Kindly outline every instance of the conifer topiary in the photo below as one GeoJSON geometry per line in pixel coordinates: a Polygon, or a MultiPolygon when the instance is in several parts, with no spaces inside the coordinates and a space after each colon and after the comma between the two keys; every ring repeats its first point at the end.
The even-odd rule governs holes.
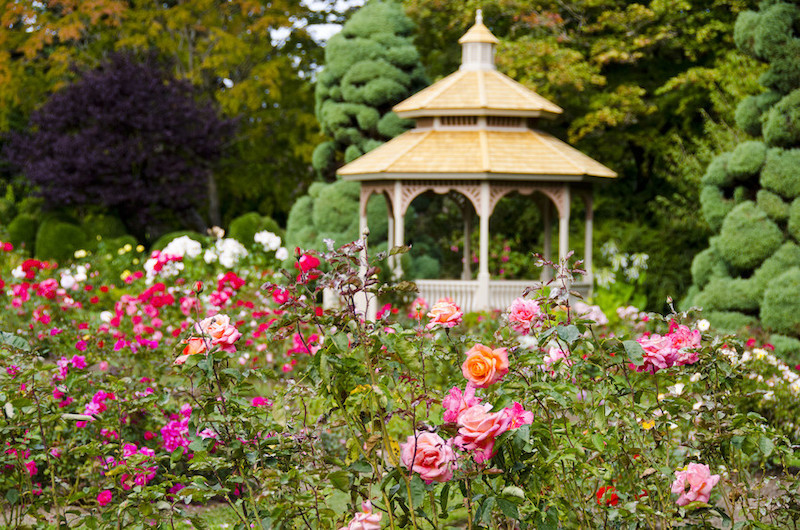
{"type": "Polygon", "coordinates": [[[744,98],[736,112],[737,125],[756,139],[741,142],[732,152],[720,154],[709,165],[702,179],[701,210],[710,227],[719,234],[711,238],[709,250],[697,254],[692,267],[693,287],[692,303],[710,310],[707,318],[720,329],[734,331],[741,326],[760,323],[768,331],[787,338],[783,343],[789,344],[800,335],[800,172],[800,60],[800,6],[793,2],[771,0],[760,3],[760,10],[742,12],[737,19],[734,36],[737,47],[743,52],[767,64],[768,68],[759,80],[765,89],[763,93],[744,98]]]}

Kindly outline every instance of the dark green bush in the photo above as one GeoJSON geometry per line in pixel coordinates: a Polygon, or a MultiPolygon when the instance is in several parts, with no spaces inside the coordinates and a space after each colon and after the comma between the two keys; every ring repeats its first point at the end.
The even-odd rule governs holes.
{"type": "Polygon", "coordinates": [[[793,267],[771,281],[765,292],[761,307],[760,317],[765,328],[776,333],[796,336],[800,335],[800,292],[800,268],[793,267]]]}
{"type": "Polygon", "coordinates": [[[759,268],[754,271],[752,279],[758,286],[762,294],[766,289],[770,282],[779,276],[785,271],[794,266],[800,265],[800,246],[790,241],[786,241],[778,250],[763,262],[759,268]]]}
{"type": "Polygon", "coordinates": [[[764,189],[762,189],[757,192],[757,206],[766,213],[768,217],[774,221],[779,222],[785,221],[789,215],[789,205],[779,196],[771,192],[764,189]]]}
{"type": "Polygon", "coordinates": [[[790,147],[800,144],[800,88],[790,93],[773,106],[766,114],[764,122],[763,131],[764,139],[769,146],[776,147],[790,147]]]}
{"type": "Polygon", "coordinates": [[[42,223],[37,232],[35,254],[41,259],[53,259],[60,263],[72,258],[76,250],[88,248],[89,240],[88,236],[80,226],[53,219],[42,223]]]}
{"type": "Polygon", "coordinates": [[[712,246],[696,254],[691,266],[691,272],[694,284],[702,289],[712,277],[724,277],[728,276],[728,272],[724,263],[716,253],[712,246]]]}
{"type": "Polygon", "coordinates": [[[758,173],[764,163],[767,149],[763,142],[757,141],[748,141],[740,144],[733,151],[728,161],[727,168],[728,173],[735,179],[741,179],[749,177],[758,173]]]}
{"type": "Polygon", "coordinates": [[[734,268],[745,271],[753,269],[779,248],[783,240],[783,235],[779,227],[761,210],[750,200],[736,206],[724,219],[717,244],[717,249],[724,260],[734,268]]]}
{"type": "Polygon", "coordinates": [[[788,149],[774,148],[768,150],[765,164],[760,177],[760,182],[762,186],[790,200],[800,196],[800,149],[788,149]]]}
{"type": "Polygon", "coordinates": [[[313,167],[318,168],[318,173],[321,175],[331,173],[335,170],[336,160],[336,146],[334,141],[328,141],[318,144],[315,148],[312,155],[312,163],[313,167]]]}
{"type": "Polygon", "coordinates": [[[34,216],[27,214],[20,214],[11,221],[7,228],[9,240],[16,248],[23,248],[32,254],[35,247],[36,237],[38,226],[38,221],[34,216]]]}
{"type": "Polygon", "coordinates": [[[759,23],[760,19],[760,15],[753,11],[744,11],[737,17],[734,28],[734,41],[739,50],[751,56],[755,56],[754,45],[755,38],[754,34],[759,23]]]}
{"type": "Polygon", "coordinates": [[[717,331],[728,333],[736,333],[744,328],[757,325],[758,321],[756,317],[737,312],[727,311],[711,311],[703,315],[717,331]]]}
{"type": "Polygon", "coordinates": [[[262,216],[256,212],[249,212],[238,217],[231,221],[227,235],[235,239],[244,245],[249,246],[254,244],[254,237],[257,232],[266,230],[276,234],[283,238],[283,234],[278,224],[274,220],[267,216],[262,216]]]}
{"type": "Polygon", "coordinates": [[[164,234],[157,239],[151,246],[151,250],[162,250],[173,240],[182,236],[187,236],[195,241],[204,242],[207,238],[207,237],[197,232],[189,230],[185,230],[181,231],[175,231],[164,234]]]}
{"type": "Polygon", "coordinates": [[[778,334],[774,334],[769,337],[769,343],[773,345],[775,354],[790,365],[795,365],[800,363],[800,342],[797,338],[778,334]]]}
{"type": "Polygon", "coordinates": [[[440,263],[433,257],[425,255],[414,258],[407,254],[405,254],[402,259],[403,269],[409,279],[434,279],[439,277],[440,271],[440,263]]]}
{"type": "Polygon", "coordinates": [[[701,212],[709,226],[714,231],[719,230],[726,215],[733,209],[734,205],[733,201],[725,200],[722,190],[715,186],[704,186],[701,191],[700,198],[701,212]]]}
{"type": "Polygon", "coordinates": [[[104,239],[108,239],[117,238],[127,234],[126,227],[118,217],[106,214],[89,214],[82,221],[81,226],[88,236],[90,240],[95,240],[97,235],[104,239]]]}
{"type": "Polygon", "coordinates": [[[796,241],[800,241],[800,198],[793,200],[790,206],[787,227],[788,231],[796,241]]]}

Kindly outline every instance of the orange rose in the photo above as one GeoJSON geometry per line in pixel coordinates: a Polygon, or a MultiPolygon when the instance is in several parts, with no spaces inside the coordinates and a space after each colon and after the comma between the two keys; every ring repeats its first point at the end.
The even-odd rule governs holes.
{"type": "Polygon", "coordinates": [[[481,388],[485,388],[498,381],[507,374],[509,370],[509,366],[506,348],[492,349],[481,344],[477,344],[467,352],[467,357],[462,366],[462,374],[475,386],[481,388]]]}
{"type": "Polygon", "coordinates": [[[192,355],[204,353],[207,350],[205,340],[202,338],[191,338],[183,342],[187,344],[186,345],[181,356],[175,359],[173,364],[178,365],[184,364],[188,357],[192,355]]]}

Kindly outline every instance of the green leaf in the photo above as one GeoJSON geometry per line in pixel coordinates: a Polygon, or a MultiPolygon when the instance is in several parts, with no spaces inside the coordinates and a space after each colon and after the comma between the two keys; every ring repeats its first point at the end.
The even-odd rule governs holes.
{"type": "Polygon", "coordinates": [[[425,485],[421,478],[417,475],[413,476],[410,482],[411,500],[414,507],[417,508],[421,507],[423,502],[426,490],[425,489],[425,485]]]}
{"type": "Polygon", "coordinates": [[[632,340],[628,340],[623,342],[626,353],[633,364],[637,365],[641,365],[643,361],[644,351],[641,345],[636,341],[632,340]]]}
{"type": "Polygon", "coordinates": [[[575,342],[580,335],[578,328],[574,325],[569,325],[565,326],[559,325],[557,328],[557,333],[558,337],[566,342],[571,345],[575,342]]]}
{"type": "Polygon", "coordinates": [[[343,470],[339,470],[328,474],[328,479],[333,486],[340,490],[344,492],[348,492],[350,488],[350,477],[349,473],[343,470]]]}
{"type": "Polygon", "coordinates": [[[11,490],[8,490],[5,496],[6,500],[12,505],[16,504],[19,499],[19,493],[17,489],[13,488],[9,489],[11,490]]]}
{"type": "Polygon", "coordinates": [[[440,503],[440,507],[443,515],[447,514],[449,501],[450,484],[445,484],[440,493],[439,499],[440,503]]]}
{"type": "Polygon", "coordinates": [[[497,498],[497,504],[503,514],[514,519],[519,518],[519,513],[517,507],[517,505],[510,501],[502,498],[497,498]]]}
{"type": "Polygon", "coordinates": [[[12,333],[2,331],[0,334],[0,345],[5,345],[10,347],[16,349],[28,352],[31,350],[30,346],[28,342],[22,338],[12,333]]]}
{"type": "Polygon", "coordinates": [[[758,446],[762,453],[767,457],[771,454],[774,449],[774,444],[772,440],[766,436],[762,435],[759,439],[758,446]]]}

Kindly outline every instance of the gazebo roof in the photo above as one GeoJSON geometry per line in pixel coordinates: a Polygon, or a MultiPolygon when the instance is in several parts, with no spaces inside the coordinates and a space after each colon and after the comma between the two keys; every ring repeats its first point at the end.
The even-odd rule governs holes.
{"type": "Polygon", "coordinates": [[[533,117],[553,117],[564,112],[560,107],[505,75],[495,70],[459,70],[396,105],[393,109],[401,118],[413,118],[431,116],[462,115],[483,115],[533,117]]]}
{"type": "Polygon", "coordinates": [[[610,178],[617,177],[615,172],[553,136],[538,130],[501,131],[497,130],[423,130],[415,129],[401,135],[347,164],[337,172],[346,180],[370,180],[400,178],[409,179],[451,178],[456,179],[505,180],[584,180],[588,177],[610,178]]]}

